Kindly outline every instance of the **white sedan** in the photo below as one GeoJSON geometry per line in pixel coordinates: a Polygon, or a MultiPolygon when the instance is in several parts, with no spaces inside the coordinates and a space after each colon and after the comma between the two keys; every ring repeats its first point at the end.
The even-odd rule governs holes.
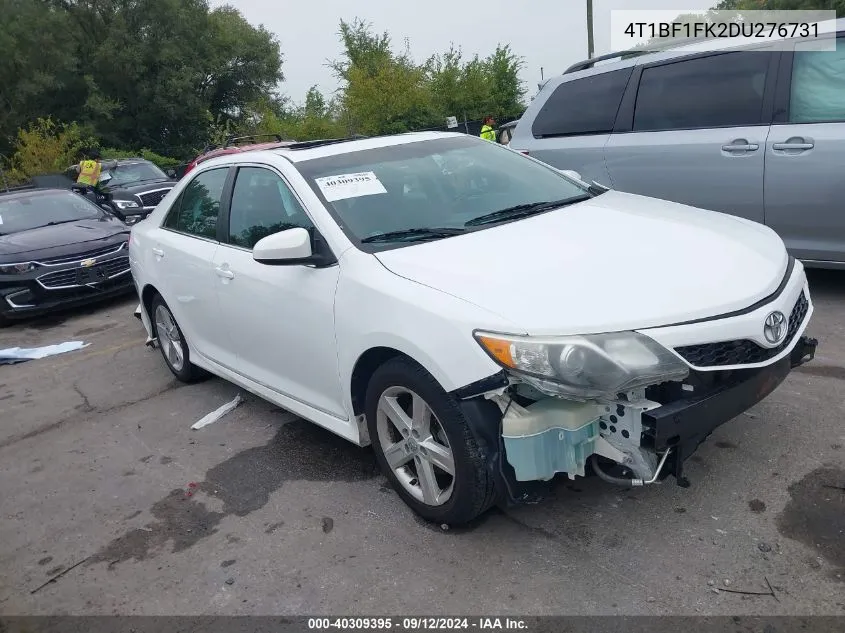
{"type": "Polygon", "coordinates": [[[573,478],[592,472],[618,486],[644,485],[672,475],[684,486],[683,463],[715,428],[757,403],[779,385],[794,366],[812,359],[817,341],[803,335],[813,311],[803,266],[788,255],[780,238],[764,226],[743,219],[593,186],[502,146],[462,134],[418,133],[368,139],[303,142],[282,149],[239,153],[209,160],[176,186],[149,217],[132,228],[129,256],[149,337],[158,341],[166,366],[182,381],[194,381],[210,371],[361,446],[372,444],[379,464],[406,503],[427,520],[456,524],[469,521],[494,504],[540,499],[557,472],[573,478]]]}

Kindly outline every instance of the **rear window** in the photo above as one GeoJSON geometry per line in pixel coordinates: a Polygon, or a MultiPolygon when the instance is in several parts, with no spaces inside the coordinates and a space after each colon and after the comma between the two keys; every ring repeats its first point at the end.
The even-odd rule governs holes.
{"type": "Polygon", "coordinates": [[[607,133],[612,131],[617,113],[633,68],[628,68],[561,83],[548,98],[537,115],[532,127],[532,132],[535,138],[607,133]]]}
{"type": "Polygon", "coordinates": [[[648,131],[724,127],[761,124],[763,100],[771,54],[764,52],[734,52],[666,64],[643,70],[638,91],[634,121],[634,131],[648,131]]]}

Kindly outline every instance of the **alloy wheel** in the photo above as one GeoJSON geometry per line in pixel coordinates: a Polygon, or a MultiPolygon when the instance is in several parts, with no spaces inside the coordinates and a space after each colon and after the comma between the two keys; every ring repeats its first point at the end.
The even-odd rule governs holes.
{"type": "Polygon", "coordinates": [[[454,456],[444,429],[429,405],[416,393],[404,387],[395,386],[387,389],[379,397],[376,416],[378,439],[388,465],[404,489],[419,501],[431,506],[443,506],[451,497],[454,489],[455,471],[454,456]]]}

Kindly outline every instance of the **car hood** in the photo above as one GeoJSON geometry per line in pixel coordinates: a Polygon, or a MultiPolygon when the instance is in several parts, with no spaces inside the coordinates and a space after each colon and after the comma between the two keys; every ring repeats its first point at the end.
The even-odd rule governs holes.
{"type": "Polygon", "coordinates": [[[139,194],[147,192],[175,186],[176,181],[169,179],[158,179],[123,185],[110,186],[106,185],[101,189],[106,193],[118,193],[139,194]]]}
{"type": "Polygon", "coordinates": [[[101,220],[94,219],[43,227],[36,229],[14,233],[0,237],[0,259],[23,254],[44,251],[52,251],[49,256],[60,256],[66,252],[71,254],[78,250],[78,245],[82,243],[102,241],[104,246],[108,244],[109,239],[121,234],[128,235],[130,229],[118,219],[108,216],[101,220]]]}
{"type": "Polygon", "coordinates": [[[774,292],[784,277],[789,259],[782,241],[770,228],[747,220],[642,196],[611,191],[586,201],[544,214],[456,237],[379,252],[376,257],[393,273],[460,298],[507,319],[530,335],[592,333],[647,328],[714,316],[744,308],[774,292]]]}

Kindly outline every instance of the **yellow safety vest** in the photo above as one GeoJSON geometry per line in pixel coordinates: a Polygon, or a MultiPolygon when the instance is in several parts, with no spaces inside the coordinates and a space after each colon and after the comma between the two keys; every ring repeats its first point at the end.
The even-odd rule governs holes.
{"type": "Polygon", "coordinates": [[[496,135],[494,129],[488,125],[484,125],[481,130],[480,137],[483,139],[490,141],[496,141],[496,135]]]}
{"type": "Polygon", "coordinates": [[[77,184],[80,184],[92,186],[96,185],[99,179],[101,171],[101,165],[98,161],[92,160],[82,160],[79,165],[79,175],[77,179],[77,184]]]}

